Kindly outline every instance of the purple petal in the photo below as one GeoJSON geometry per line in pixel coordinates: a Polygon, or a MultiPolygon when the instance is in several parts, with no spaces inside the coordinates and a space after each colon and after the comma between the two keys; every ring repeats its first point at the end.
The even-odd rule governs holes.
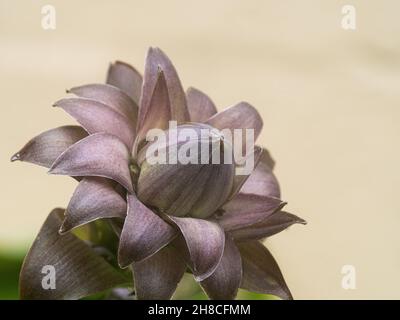
{"type": "Polygon", "coordinates": [[[216,269],[221,259],[224,250],[225,236],[224,232],[218,224],[214,222],[206,220],[193,218],[188,218],[170,217],[180,230],[186,242],[193,268],[193,273],[196,281],[202,281],[211,275],[216,269]]]}
{"type": "Polygon", "coordinates": [[[273,197],[280,198],[280,189],[279,184],[275,176],[272,171],[273,165],[274,167],[274,162],[270,156],[268,151],[264,149],[260,160],[254,170],[246,181],[243,185],[239,192],[243,194],[255,194],[263,196],[269,196],[273,197]]]}
{"type": "Polygon", "coordinates": [[[128,149],[132,147],[135,135],[135,128],[126,117],[122,115],[118,112],[104,104],[95,100],[80,98],[69,98],[67,99],[63,99],[55,103],[54,106],[60,107],[73,117],[91,134],[101,132],[105,132],[116,136],[127,145],[128,149]]]}
{"type": "Polygon", "coordinates": [[[146,259],[133,264],[133,268],[134,280],[137,298],[140,300],[163,300],[170,299],[175,291],[177,286],[183,275],[186,269],[186,265],[176,250],[176,249],[171,246],[166,246],[157,253],[146,259]]]}
{"type": "Polygon", "coordinates": [[[262,196],[251,194],[239,194],[223,206],[224,213],[219,219],[219,223],[225,230],[230,231],[240,229],[257,223],[264,220],[269,216],[278,210],[279,210],[286,204],[277,198],[262,196]]]}
{"type": "Polygon", "coordinates": [[[49,215],[25,258],[20,275],[20,299],[79,299],[89,295],[97,293],[116,286],[126,284],[128,281],[81,240],[71,233],[61,236],[57,233],[62,220],[64,209],[55,209],[49,215]],[[55,289],[44,289],[41,282],[46,280],[46,274],[50,274],[53,269],[55,271],[56,283],[55,289]],[[45,268],[49,265],[49,269],[45,268]]]}
{"type": "Polygon", "coordinates": [[[86,177],[80,182],[71,199],[66,210],[64,221],[60,229],[61,234],[67,232],[74,228],[101,218],[125,218],[127,207],[126,201],[114,190],[115,183],[108,179],[99,177],[86,177]]]}
{"type": "Polygon", "coordinates": [[[115,136],[105,133],[98,133],[89,136],[74,144],[58,157],[48,173],[54,174],[76,176],[94,176],[105,177],[116,181],[126,188],[129,192],[133,192],[133,188],[129,168],[129,160],[130,154],[124,143],[115,136]]]}
{"type": "Polygon", "coordinates": [[[190,118],[187,108],[185,94],[176,71],[168,57],[158,48],[150,48],[147,54],[143,84],[139,106],[139,111],[138,128],[141,128],[145,122],[150,106],[153,94],[159,75],[159,68],[163,71],[168,90],[169,100],[169,104],[171,108],[171,118],[179,123],[187,122],[190,118]]]}
{"type": "Polygon", "coordinates": [[[229,235],[225,235],[225,246],[222,258],[217,268],[213,274],[201,282],[201,285],[207,294],[211,299],[226,300],[235,298],[242,279],[242,264],[240,252],[229,235]]]}
{"type": "Polygon", "coordinates": [[[74,94],[79,97],[83,98],[92,99],[100,102],[110,107],[116,111],[123,115],[131,121],[132,125],[136,125],[138,108],[135,102],[128,95],[118,88],[111,85],[101,84],[90,84],[72,88],[66,92],[74,94]]]}
{"type": "Polygon", "coordinates": [[[132,194],[127,196],[128,208],[127,214],[121,236],[118,254],[119,263],[121,267],[126,267],[133,262],[140,261],[154,254],[168,244],[177,234],[177,230],[162,219],[150,209],[138,200],[136,196],[132,194]]]}
{"type": "Polygon", "coordinates": [[[126,63],[120,61],[116,61],[110,65],[108,70],[106,83],[119,88],[132,98],[136,105],[139,105],[139,100],[143,81],[142,76],[137,70],[130,65],[126,63]]]}
{"type": "Polygon", "coordinates": [[[306,224],[306,221],[294,215],[284,211],[279,211],[266,218],[266,220],[256,224],[241,229],[235,230],[231,233],[234,239],[238,241],[259,240],[276,234],[286,229],[292,225],[297,223],[300,224],[306,224]]]}
{"type": "MultiPolygon", "coordinates": [[[[245,102],[241,102],[220,112],[216,114],[207,120],[206,123],[220,130],[227,129],[254,129],[254,140],[255,142],[260,133],[263,126],[263,122],[261,117],[257,110],[252,106],[245,102]]],[[[245,144],[245,141],[242,142],[245,144]]]]}
{"type": "Polygon", "coordinates": [[[191,87],[186,91],[188,109],[190,116],[190,122],[204,122],[212,116],[218,112],[213,102],[206,94],[195,88],[191,87]]]}
{"type": "Polygon", "coordinates": [[[87,136],[86,130],[78,126],[64,126],[46,131],[33,138],[18,152],[12,156],[11,161],[15,161],[18,160],[35,164],[49,168],[61,153],[73,144],[87,136]]]}
{"type": "Polygon", "coordinates": [[[258,241],[248,241],[250,242],[239,243],[238,246],[242,257],[243,275],[241,288],[254,292],[268,294],[272,294],[278,296],[283,299],[292,299],[292,296],[287,286],[277,263],[269,251],[258,241]]]}

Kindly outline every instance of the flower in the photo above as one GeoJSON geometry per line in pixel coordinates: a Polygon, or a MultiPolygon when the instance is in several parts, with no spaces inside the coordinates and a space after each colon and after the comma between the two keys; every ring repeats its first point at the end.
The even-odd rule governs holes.
{"type": "MultiPolygon", "coordinates": [[[[306,223],[301,218],[281,210],[286,203],[280,200],[280,189],[273,172],[274,162],[267,151],[259,146],[254,149],[255,168],[249,175],[235,175],[236,163],[212,163],[210,156],[219,151],[219,158],[232,150],[230,144],[218,130],[253,129],[255,139],[260,134],[263,124],[261,117],[254,107],[243,101],[219,113],[209,97],[197,89],[189,88],[185,94],[176,71],[168,57],[159,48],[149,48],[143,78],[133,67],[121,62],[111,63],[107,76],[107,84],[92,84],[75,87],[66,92],[76,96],[60,100],[54,104],[72,116],[81,126],[65,126],[45,131],[31,140],[11,158],[50,168],[49,174],[74,176],[79,183],[66,209],[55,209],[49,215],[24,261],[20,282],[22,298],[47,298],[60,299],[81,298],[97,292],[133,282],[101,256],[117,255],[119,268],[131,267],[137,299],[170,299],[185,271],[190,271],[211,299],[235,299],[239,287],[256,292],[273,294],[285,299],[292,298],[278,265],[270,253],[260,241],[279,232],[296,223],[306,223]],[[208,136],[190,140],[191,146],[210,147],[209,138],[214,138],[220,143],[218,149],[208,149],[197,156],[209,156],[207,163],[152,164],[144,154],[160,142],[147,142],[146,135],[155,128],[168,135],[190,129],[197,133],[206,128],[211,129],[208,136]],[[89,246],[74,234],[74,230],[98,220],[109,221],[119,241],[118,248],[105,245],[89,246]],[[43,265],[54,265],[57,276],[57,287],[53,290],[44,290],[40,285],[43,265]],[[177,128],[169,128],[170,120],[176,121],[177,128]]],[[[182,141],[168,141],[163,144],[166,153],[174,146],[182,146],[182,141]]]]}

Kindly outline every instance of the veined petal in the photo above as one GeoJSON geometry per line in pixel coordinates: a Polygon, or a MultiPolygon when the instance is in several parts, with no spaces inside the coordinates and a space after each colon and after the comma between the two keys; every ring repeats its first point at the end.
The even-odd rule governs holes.
{"type": "Polygon", "coordinates": [[[297,216],[287,212],[283,211],[279,211],[274,213],[270,216],[266,218],[266,220],[244,228],[232,231],[232,235],[235,240],[238,241],[259,240],[276,234],[286,229],[294,224],[306,224],[306,221],[297,216]]]}
{"type": "Polygon", "coordinates": [[[61,236],[58,232],[61,223],[64,209],[55,209],[49,215],[25,258],[20,275],[20,295],[21,299],[79,299],[89,295],[97,293],[116,286],[126,284],[128,281],[101,257],[92,250],[86,244],[71,233],[61,236]],[[44,289],[42,286],[46,273],[50,275],[50,272],[55,272],[56,281],[54,289],[44,289]]]}
{"type": "MultiPolygon", "coordinates": [[[[263,122],[261,117],[257,110],[252,106],[244,101],[239,103],[216,114],[207,120],[206,123],[220,130],[227,129],[233,130],[236,129],[254,129],[254,140],[255,142],[260,133],[263,126],[263,122]]],[[[243,138],[243,144],[245,145],[246,141],[243,138]]]]}
{"type": "Polygon", "coordinates": [[[132,123],[124,116],[110,107],[96,100],[80,98],[69,98],[60,100],[53,105],[60,107],[74,118],[91,134],[101,132],[105,132],[116,136],[127,145],[128,149],[132,147],[135,135],[135,129],[132,123]]]}
{"type": "Polygon", "coordinates": [[[183,275],[186,269],[186,265],[174,247],[170,246],[166,246],[155,254],[142,261],[134,263],[133,266],[134,281],[137,298],[140,300],[163,300],[170,299],[175,291],[177,286],[183,275]]]}
{"type": "MultiPolygon", "coordinates": [[[[144,139],[148,130],[156,128],[164,130],[168,128],[168,123],[171,119],[171,111],[169,98],[167,86],[163,71],[160,69],[158,73],[157,78],[156,84],[151,98],[146,116],[144,120],[139,129],[135,143],[138,144],[144,139]]],[[[137,146],[134,148],[137,149],[137,146]]]]}
{"type": "Polygon", "coordinates": [[[219,223],[225,230],[230,231],[240,229],[257,223],[264,220],[269,216],[283,207],[286,203],[277,198],[262,196],[251,194],[239,194],[222,207],[224,211],[223,215],[218,219],[219,223]]]}
{"type": "Polygon", "coordinates": [[[283,299],[293,299],[277,263],[269,251],[259,241],[250,241],[237,244],[242,257],[243,276],[241,288],[258,293],[271,294],[278,296],[283,299]]]}
{"type": "Polygon", "coordinates": [[[126,188],[129,192],[133,192],[133,188],[129,168],[129,160],[130,154],[125,144],[115,136],[105,133],[98,133],[86,137],[70,147],[56,159],[49,172],[49,173],[54,174],[76,176],[94,176],[105,177],[116,181],[126,188]]]}
{"type": "Polygon", "coordinates": [[[202,281],[211,275],[216,269],[223,255],[225,239],[225,233],[217,223],[210,221],[201,219],[191,218],[170,217],[180,230],[186,242],[193,268],[193,273],[196,281],[202,281]]]}
{"type": "Polygon", "coordinates": [[[139,106],[138,131],[144,124],[149,111],[150,106],[153,94],[159,75],[159,69],[163,70],[168,91],[169,103],[171,110],[171,118],[179,123],[187,122],[190,119],[186,103],[186,97],[176,71],[168,57],[158,48],[150,48],[147,54],[146,61],[143,84],[139,106]]]}
{"type": "Polygon", "coordinates": [[[118,253],[118,259],[121,267],[126,267],[133,262],[140,261],[154,254],[170,242],[177,234],[177,230],[166,222],[151,210],[138,200],[134,194],[128,194],[127,198],[128,206],[127,214],[120,238],[120,243],[118,253]]]}
{"type": "Polygon", "coordinates": [[[222,258],[217,268],[212,275],[200,283],[204,290],[211,299],[226,300],[235,298],[242,279],[242,262],[240,253],[234,242],[227,233],[225,236],[225,246],[222,258]]]}
{"type": "Polygon", "coordinates": [[[69,231],[74,228],[101,218],[125,218],[127,207],[126,201],[115,191],[114,186],[115,183],[108,179],[100,177],[85,177],[79,184],[74,193],[69,203],[65,213],[65,218],[59,232],[64,233],[69,231]]]}
{"type": "Polygon", "coordinates": [[[265,148],[263,151],[260,160],[248,179],[245,182],[239,192],[243,194],[254,194],[264,196],[269,196],[273,197],[280,198],[280,189],[279,184],[275,176],[272,171],[274,164],[274,162],[265,148]]]}
{"type": "Polygon", "coordinates": [[[86,137],[87,133],[82,127],[76,126],[64,126],[56,128],[44,132],[33,138],[18,152],[12,156],[11,161],[15,161],[18,160],[35,164],[49,168],[61,153],[65,151],[69,147],[78,141],[86,137]]]}
{"type": "Polygon", "coordinates": [[[129,119],[134,127],[136,126],[138,108],[135,102],[125,92],[118,88],[114,86],[105,84],[89,84],[81,86],[72,88],[66,92],[71,93],[79,97],[83,98],[92,99],[100,102],[110,107],[124,116],[129,119]]]}
{"type": "Polygon", "coordinates": [[[197,89],[192,87],[189,87],[186,93],[188,109],[190,116],[190,121],[193,122],[200,122],[200,123],[204,122],[218,112],[217,111],[216,107],[212,100],[204,93],[197,89]]]}
{"type": "Polygon", "coordinates": [[[142,83],[143,81],[142,76],[135,68],[128,64],[120,61],[115,62],[110,64],[108,71],[106,80],[107,84],[109,84],[119,88],[132,98],[136,105],[139,105],[139,100],[141,93],[142,83]]]}

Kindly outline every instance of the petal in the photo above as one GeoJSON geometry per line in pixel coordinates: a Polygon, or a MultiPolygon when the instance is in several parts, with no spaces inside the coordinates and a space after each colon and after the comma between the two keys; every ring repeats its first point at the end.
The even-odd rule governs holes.
{"type": "Polygon", "coordinates": [[[123,277],[102,258],[96,254],[81,240],[71,233],[61,236],[58,233],[64,210],[62,209],[55,209],[49,215],[25,258],[21,271],[20,278],[20,295],[21,299],[79,299],[92,294],[100,292],[115,286],[124,284],[129,282],[123,277]],[[46,281],[46,274],[50,275],[53,269],[55,272],[55,289],[44,289],[41,284],[46,281]]]}
{"type": "Polygon", "coordinates": [[[118,259],[121,267],[126,267],[133,262],[140,261],[154,254],[168,244],[177,234],[177,230],[162,219],[150,209],[140,202],[135,195],[128,194],[127,198],[128,206],[127,216],[121,233],[120,242],[118,253],[118,259]]]}
{"type": "Polygon", "coordinates": [[[190,122],[204,122],[212,116],[218,112],[215,105],[211,99],[207,95],[196,88],[190,87],[186,93],[188,109],[190,116],[190,122]]]}
{"type": "Polygon", "coordinates": [[[143,85],[139,106],[139,111],[138,128],[141,128],[145,122],[150,106],[153,94],[157,81],[159,73],[159,69],[163,70],[167,86],[169,98],[169,104],[171,108],[171,118],[179,123],[187,122],[190,119],[186,103],[186,98],[180,80],[174,67],[168,57],[158,48],[150,48],[147,53],[143,85]]]}
{"type": "Polygon", "coordinates": [[[258,241],[250,241],[238,244],[239,249],[242,257],[243,276],[241,288],[258,293],[271,294],[278,296],[283,299],[292,299],[292,296],[287,286],[277,263],[269,251],[258,241]]]}
{"type": "Polygon", "coordinates": [[[263,238],[269,237],[278,233],[286,229],[292,225],[297,223],[300,224],[306,224],[306,221],[294,215],[284,211],[279,211],[266,218],[266,220],[256,224],[240,229],[232,231],[232,235],[234,239],[238,241],[259,240],[263,238]]]}
{"type": "Polygon", "coordinates": [[[137,298],[140,300],[165,300],[171,298],[176,289],[177,285],[181,279],[186,269],[186,265],[174,247],[170,246],[166,246],[155,254],[144,260],[133,264],[133,268],[134,280],[137,298]]]}
{"type": "Polygon", "coordinates": [[[169,99],[167,86],[164,75],[163,71],[159,70],[156,84],[154,88],[153,94],[151,98],[146,116],[139,130],[137,135],[138,137],[135,143],[139,145],[143,138],[144,139],[146,134],[149,129],[157,128],[163,130],[168,128],[168,123],[171,119],[171,112],[169,99]]]}
{"type": "Polygon", "coordinates": [[[125,218],[127,207],[126,201],[114,190],[114,183],[109,179],[98,177],[86,177],[80,182],[73,195],[69,203],[65,213],[65,218],[60,230],[61,234],[67,232],[74,228],[101,218],[125,218]]]}
{"type": "Polygon", "coordinates": [[[86,130],[78,126],[63,126],[56,128],[44,132],[33,138],[18,152],[12,156],[11,161],[15,161],[18,160],[35,164],[49,168],[61,153],[73,144],[87,136],[86,130]]]}
{"type": "Polygon", "coordinates": [[[74,144],[58,157],[48,173],[54,174],[76,176],[96,176],[105,177],[116,181],[126,188],[129,192],[133,192],[133,188],[129,168],[129,152],[125,145],[115,136],[105,133],[98,133],[89,136],[74,144]]]}
{"type": "Polygon", "coordinates": [[[216,114],[207,120],[206,123],[220,130],[227,129],[233,130],[236,129],[254,129],[254,140],[255,142],[260,133],[263,126],[263,122],[261,117],[257,110],[252,106],[245,102],[241,102],[220,112],[216,114]]]}
{"type": "Polygon", "coordinates": [[[74,118],[91,134],[101,132],[105,132],[116,136],[127,145],[128,148],[131,148],[133,144],[135,133],[134,127],[127,118],[118,112],[104,104],[95,100],[80,98],[69,98],[60,100],[53,105],[60,107],[74,118]]]}
{"type": "Polygon", "coordinates": [[[120,61],[116,61],[110,65],[108,70],[106,83],[119,88],[132,98],[136,105],[139,105],[139,100],[143,81],[142,76],[137,70],[130,65],[126,63],[120,61]]]}
{"type": "Polygon", "coordinates": [[[230,231],[240,229],[257,223],[264,220],[269,216],[278,210],[279,210],[286,204],[277,198],[262,196],[251,194],[239,194],[221,208],[224,210],[223,215],[219,217],[219,223],[225,230],[230,231]]]}
{"type": "Polygon", "coordinates": [[[124,92],[120,89],[111,85],[101,84],[90,84],[72,88],[66,92],[71,93],[79,97],[83,98],[92,99],[100,102],[110,107],[121,114],[130,119],[132,124],[136,126],[138,108],[135,102],[124,92]]]}
{"type": "Polygon", "coordinates": [[[269,196],[273,197],[280,198],[280,189],[279,184],[275,176],[272,171],[274,164],[274,162],[270,156],[268,151],[264,149],[259,162],[250,176],[243,185],[239,192],[243,194],[255,194],[263,196],[269,196]]]}
{"type": "Polygon", "coordinates": [[[213,274],[200,283],[207,294],[211,299],[226,300],[235,298],[242,279],[242,265],[240,253],[230,236],[226,234],[225,237],[225,246],[222,258],[217,268],[213,274]]]}
{"type": "Polygon", "coordinates": [[[202,281],[211,275],[216,269],[221,260],[224,249],[225,237],[224,232],[218,224],[214,222],[206,220],[193,218],[188,218],[170,217],[180,230],[186,242],[193,268],[193,273],[196,281],[202,281]]]}

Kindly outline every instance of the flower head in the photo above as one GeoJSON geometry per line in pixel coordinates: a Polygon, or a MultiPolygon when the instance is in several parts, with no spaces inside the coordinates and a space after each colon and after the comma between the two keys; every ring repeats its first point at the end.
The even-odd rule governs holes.
{"type": "Polygon", "coordinates": [[[66,209],[56,209],[50,214],[26,258],[21,273],[21,297],[26,298],[80,298],[93,293],[132,282],[116,269],[129,267],[132,271],[136,295],[140,299],[170,299],[184,273],[189,270],[211,299],[234,299],[239,287],[252,291],[277,295],[284,299],[291,298],[291,294],[273,257],[260,241],[285,229],[295,223],[305,223],[303,219],[281,210],[285,204],[280,198],[280,189],[273,172],[274,162],[266,150],[251,143],[260,134],[263,124],[259,113],[249,103],[241,102],[219,113],[209,97],[197,89],[191,88],[184,92],[176,71],[168,57],[159,48],[149,48],[143,77],[130,65],[120,62],[111,63],[107,76],[107,84],[92,84],[75,87],[67,91],[75,96],[60,100],[54,104],[72,116],[81,126],[65,126],[46,131],[30,140],[12,159],[34,163],[49,168],[49,173],[75,177],[79,183],[66,209]],[[96,240],[97,246],[88,246],[71,231],[75,228],[90,224],[97,220],[110,222],[119,247],[106,246],[96,240]],[[47,291],[40,288],[40,269],[45,265],[55,265],[63,285],[55,290],[47,291]],[[238,168],[251,157],[253,165],[252,170],[246,174],[238,174],[238,168]],[[237,162],[235,148],[237,143],[249,152],[237,162]],[[117,256],[118,266],[103,259],[105,251],[108,256],[117,256]],[[240,129],[240,139],[230,133],[240,129]],[[247,139],[245,131],[250,129],[252,139],[247,139]],[[98,247],[105,248],[99,256],[98,247]]]}

